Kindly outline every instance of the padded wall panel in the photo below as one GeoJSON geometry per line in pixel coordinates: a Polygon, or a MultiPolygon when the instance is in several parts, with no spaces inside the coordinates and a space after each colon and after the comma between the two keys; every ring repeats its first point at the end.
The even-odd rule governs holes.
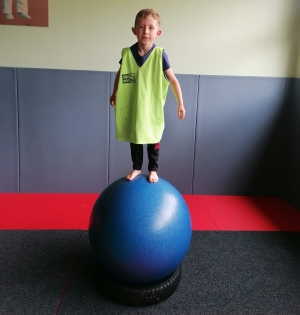
{"type": "Polygon", "coordinates": [[[177,114],[177,103],[170,85],[167,100],[165,106],[165,128],[161,143],[161,146],[159,162],[159,175],[167,180],[171,183],[183,194],[192,194],[194,155],[196,120],[197,106],[198,86],[199,76],[193,75],[177,75],[177,78],[181,86],[186,112],[185,120],[179,120],[177,114]]]}
{"type": "MultiPolygon", "coordinates": [[[[192,193],[193,160],[194,158],[194,140],[196,121],[196,113],[198,86],[198,76],[192,75],[176,75],[180,83],[187,112],[185,119],[181,122],[177,117],[177,103],[170,86],[165,107],[165,128],[162,139],[159,159],[159,163],[158,175],[170,182],[182,193],[187,194],[192,193]]],[[[117,142],[115,139],[115,128],[114,111],[111,107],[110,118],[110,147],[109,170],[109,181],[111,182],[125,175],[132,170],[132,163],[130,153],[130,148],[129,143],[123,142],[117,142]]],[[[148,174],[147,168],[148,162],[146,146],[144,146],[144,154],[143,173],[148,174]]],[[[112,90],[115,77],[115,73],[113,73],[111,79],[111,90],[112,90]]]]}
{"type": "Polygon", "coordinates": [[[19,157],[18,148],[18,130],[17,107],[17,94],[16,71],[14,68],[0,68],[0,192],[18,192],[18,184],[19,168],[18,155],[19,157]]]}
{"type": "Polygon", "coordinates": [[[108,176],[107,168],[108,162],[108,109],[109,73],[103,72],[34,69],[18,69],[19,92],[20,140],[20,192],[100,192],[106,187],[108,176]]]}
{"type": "Polygon", "coordinates": [[[278,195],[277,182],[280,159],[280,132],[285,86],[285,79],[281,78],[247,77],[205,76],[200,76],[200,83],[196,137],[195,157],[194,194],[239,195],[278,195]]]}
{"type": "Polygon", "coordinates": [[[283,176],[280,185],[283,197],[300,211],[300,79],[288,79],[287,84],[283,119],[282,150],[282,168],[283,176]]]}

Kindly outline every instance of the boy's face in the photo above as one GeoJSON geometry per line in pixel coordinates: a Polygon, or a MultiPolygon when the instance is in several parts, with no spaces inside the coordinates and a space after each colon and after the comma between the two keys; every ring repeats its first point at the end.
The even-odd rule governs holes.
{"type": "Polygon", "coordinates": [[[161,30],[159,28],[158,21],[154,19],[151,15],[149,15],[143,19],[139,18],[136,25],[132,29],[133,33],[137,36],[138,43],[144,46],[148,45],[152,45],[155,39],[161,34],[161,30]]]}

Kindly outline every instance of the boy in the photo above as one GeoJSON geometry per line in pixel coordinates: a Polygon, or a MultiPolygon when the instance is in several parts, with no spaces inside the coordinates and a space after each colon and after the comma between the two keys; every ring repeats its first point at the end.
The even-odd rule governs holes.
{"type": "Polygon", "coordinates": [[[160,25],[160,17],[153,9],[143,9],[136,15],[135,24],[132,28],[132,32],[137,38],[137,43],[128,48],[122,49],[122,58],[120,62],[121,66],[116,75],[113,92],[110,98],[110,105],[115,106],[116,128],[116,140],[130,142],[133,170],[126,177],[127,180],[131,180],[141,174],[143,159],[143,144],[147,144],[147,149],[149,162],[148,167],[149,174],[148,179],[150,183],[154,183],[158,181],[158,177],[157,173],[160,142],[164,127],[164,114],[163,109],[167,95],[168,85],[170,84],[178,104],[178,118],[182,120],[185,116],[185,112],[180,85],[169,64],[167,56],[162,48],[158,47],[154,44],[154,40],[161,34],[160,25]]]}

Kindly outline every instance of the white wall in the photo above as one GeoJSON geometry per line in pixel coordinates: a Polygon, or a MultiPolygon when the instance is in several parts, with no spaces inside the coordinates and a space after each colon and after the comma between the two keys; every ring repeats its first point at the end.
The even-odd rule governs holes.
{"type": "Polygon", "coordinates": [[[105,0],[49,0],[49,28],[0,25],[0,66],[15,67],[68,69],[117,71],[121,49],[134,43],[135,38],[131,31],[136,13],[141,9],[150,6],[158,11],[162,19],[162,34],[156,43],[165,48],[175,73],[225,75],[266,76],[300,76],[299,54],[300,20],[300,0],[174,0],[170,1],[156,0],[149,1],[139,0],[105,0]]]}

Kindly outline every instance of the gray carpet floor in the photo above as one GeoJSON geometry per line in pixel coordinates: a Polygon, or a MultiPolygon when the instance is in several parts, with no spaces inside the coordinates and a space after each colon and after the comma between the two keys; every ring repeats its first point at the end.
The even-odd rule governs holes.
{"type": "Polygon", "coordinates": [[[300,315],[300,233],[284,232],[214,232],[194,231],[189,251],[182,264],[182,279],[176,292],[167,300],[155,305],[144,307],[130,307],[117,304],[101,295],[95,271],[95,267],[89,244],[88,231],[0,231],[0,315],[37,314],[45,315],[50,314],[110,314],[174,314],[178,315],[207,314],[225,315],[252,314],[300,315]]]}

